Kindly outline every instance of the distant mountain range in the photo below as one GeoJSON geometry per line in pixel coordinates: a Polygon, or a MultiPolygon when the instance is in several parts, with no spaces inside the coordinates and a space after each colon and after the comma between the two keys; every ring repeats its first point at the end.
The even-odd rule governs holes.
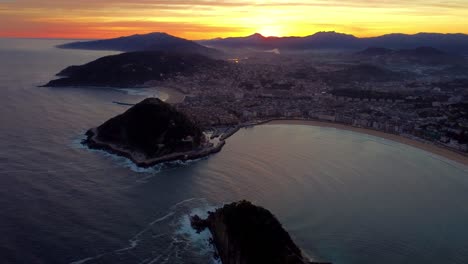
{"type": "Polygon", "coordinates": [[[463,53],[468,54],[468,35],[464,34],[419,33],[414,35],[400,34],[390,34],[377,37],[359,38],[352,35],[334,32],[319,32],[312,35],[303,37],[265,37],[258,33],[245,37],[221,38],[198,41],[198,43],[211,47],[224,49],[241,48],[249,48],[267,50],[275,49],[292,50],[325,49],[336,49],[353,50],[364,49],[370,47],[380,47],[390,49],[412,49],[423,46],[429,46],[446,52],[455,53],[463,53]]]}
{"type": "Polygon", "coordinates": [[[220,51],[210,48],[204,46],[192,41],[177,37],[164,33],[155,32],[147,34],[122,37],[110,39],[91,41],[86,41],[69,43],[57,46],[57,47],[67,49],[105,50],[109,50],[126,52],[139,51],[162,51],[184,53],[195,53],[210,56],[216,56],[221,54],[220,51]]]}

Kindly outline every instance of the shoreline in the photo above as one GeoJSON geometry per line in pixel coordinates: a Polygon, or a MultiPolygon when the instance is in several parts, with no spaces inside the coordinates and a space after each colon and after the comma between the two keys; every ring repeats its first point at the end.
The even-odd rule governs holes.
{"type": "Polygon", "coordinates": [[[458,163],[468,166],[468,155],[463,154],[445,147],[428,142],[425,142],[410,138],[400,135],[392,134],[381,131],[364,128],[355,127],[338,123],[326,122],[316,120],[294,119],[274,119],[262,122],[256,125],[273,125],[277,124],[288,125],[303,125],[334,128],[373,136],[393,141],[414,147],[445,158],[458,163]]]}
{"type": "Polygon", "coordinates": [[[402,135],[391,134],[381,131],[365,128],[355,127],[348,125],[337,123],[305,119],[283,119],[279,118],[246,123],[232,126],[219,136],[219,143],[215,145],[192,151],[180,153],[174,153],[160,157],[147,159],[141,157],[140,153],[134,153],[109,143],[98,141],[95,128],[89,130],[86,134],[88,138],[82,142],[92,149],[99,149],[107,151],[114,154],[128,158],[139,167],[148,168],[163,163],[177,161],[184,161],[193,160],[209,156],[221,151],[225,145],[227,139],[237,133],[240,129],[262,125],[301,125],[332,128],[359,133],[389,140],[416,148],[447,159],[462,165],[468,166],[468,155],[450,149],[430,142],[426,142],[406,137],[402,135]]]}
{"type": "Polygon", "coordinates": [[[216,153],[220,152],[226,143],[224,140],[220,140],[217,145],[203,147],[200,149],[184,152],[173,153],[159,157],[151,158],[146,158],[142,153],[133,152],[110,143],[103,142],[97,139],[98,135],[96,128],[94,128],[87,131],[86,134],[87,138],[82,141],[82,143],[92,149],[104,150],[110,153],[127,158],[133,162],[137,167],[147,168],[163,163],[178,161],[185,161],[194,160],[206,157],[216,153]]]}

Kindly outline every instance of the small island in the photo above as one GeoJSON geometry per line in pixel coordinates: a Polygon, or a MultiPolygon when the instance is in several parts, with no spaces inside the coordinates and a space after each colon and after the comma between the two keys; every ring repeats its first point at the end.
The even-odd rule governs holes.
{"type": "Polygon", "coordinates": [[[101,149],[130,159],[137,165],[141,167],[149,167],[160,163],[179,160],[183,161],[201,158],[220,151],[226,142],[217,138],[213,139],[206,135],[199,126],[182,113],[178,111],[172,106],[164,102],[157,98],[148,98],[135,105],[122,114],[110,119],[98,127],[90,129],[86,132],[87,137],[82,143],[93,149],[101,149]]]}
{"type": "Polygon", "coordinates": [[[225,205],[214,212],[209,212],[208,219],[202,219],[196,215],[191,217],[191,223],[193,228],[199,232],[208,228],[213,237],[213,242],[217,250],[219,257],[223,264],[238,264],[236,263],[248,264],[316,264],[325,262],[314,262],[307,259],[296,244],[292,240],[290,236],[283,228],[281,224],[271,212],[264,208],[256,206],[246,200],[225,205]]]}

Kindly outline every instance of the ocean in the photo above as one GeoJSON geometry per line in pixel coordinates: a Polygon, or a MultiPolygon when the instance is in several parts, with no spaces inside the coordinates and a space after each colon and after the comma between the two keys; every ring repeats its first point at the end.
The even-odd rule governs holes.
{"type": "Polygon", "coordinates": [[[225,203],[247,199],[272,211],[297,243],[310,257],[339,264],[450,263],[468,263],[468,167],[409,146],[372,136],[330,128],[296,125],[265,125],[243,129],[229,139],[222,152],[203,159],[186,163],[174,163],[147,169],[139,169],[126,159],[83,147],[80,143],[85,131],[126,110],[128,106],[116,104],[112,102],[136,103],[154,94],[154,90],[70,88],[54,88],[38,87],[53,78],[56,73],[70,65],[82,64],[114,52],[66,50],[53,48],[66,40],[0,39],[0,234],[0,263],[215,263],[208,233],[196,234],[189,226],[188,216],[194,213],[203,214],[225,203]]]}

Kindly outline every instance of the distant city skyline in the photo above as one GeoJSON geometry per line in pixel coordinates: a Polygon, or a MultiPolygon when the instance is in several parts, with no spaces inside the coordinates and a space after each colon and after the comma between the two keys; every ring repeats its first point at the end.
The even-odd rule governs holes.
{"type": "Polygon", "coordinates": [[[320,0],[308,1],[299,0],[292,3],[283,0],[267,1],[255,1],[233,0],[224,1],[202,0],[163,0],[159,1],[143,0],[64,1],[56,0],[0,0],[0,37],[69,38],[109,38],[139,33],[158,32],[166,32],[173,35],[193,40],[235,36],[245,36],[257,32],[265,36],[305,36],[320,31],[334,31],[352,34],[359,37],[376,36],[391,33],[403,33],[412,34],[420,32],[459,33],[468,33],[468,21],[466,17],[468,9],[468,2],[461,0],[440,2],[435,0],[424,1],[420,0],[412,1],[335,0],[329,1],[320,0]]]}

